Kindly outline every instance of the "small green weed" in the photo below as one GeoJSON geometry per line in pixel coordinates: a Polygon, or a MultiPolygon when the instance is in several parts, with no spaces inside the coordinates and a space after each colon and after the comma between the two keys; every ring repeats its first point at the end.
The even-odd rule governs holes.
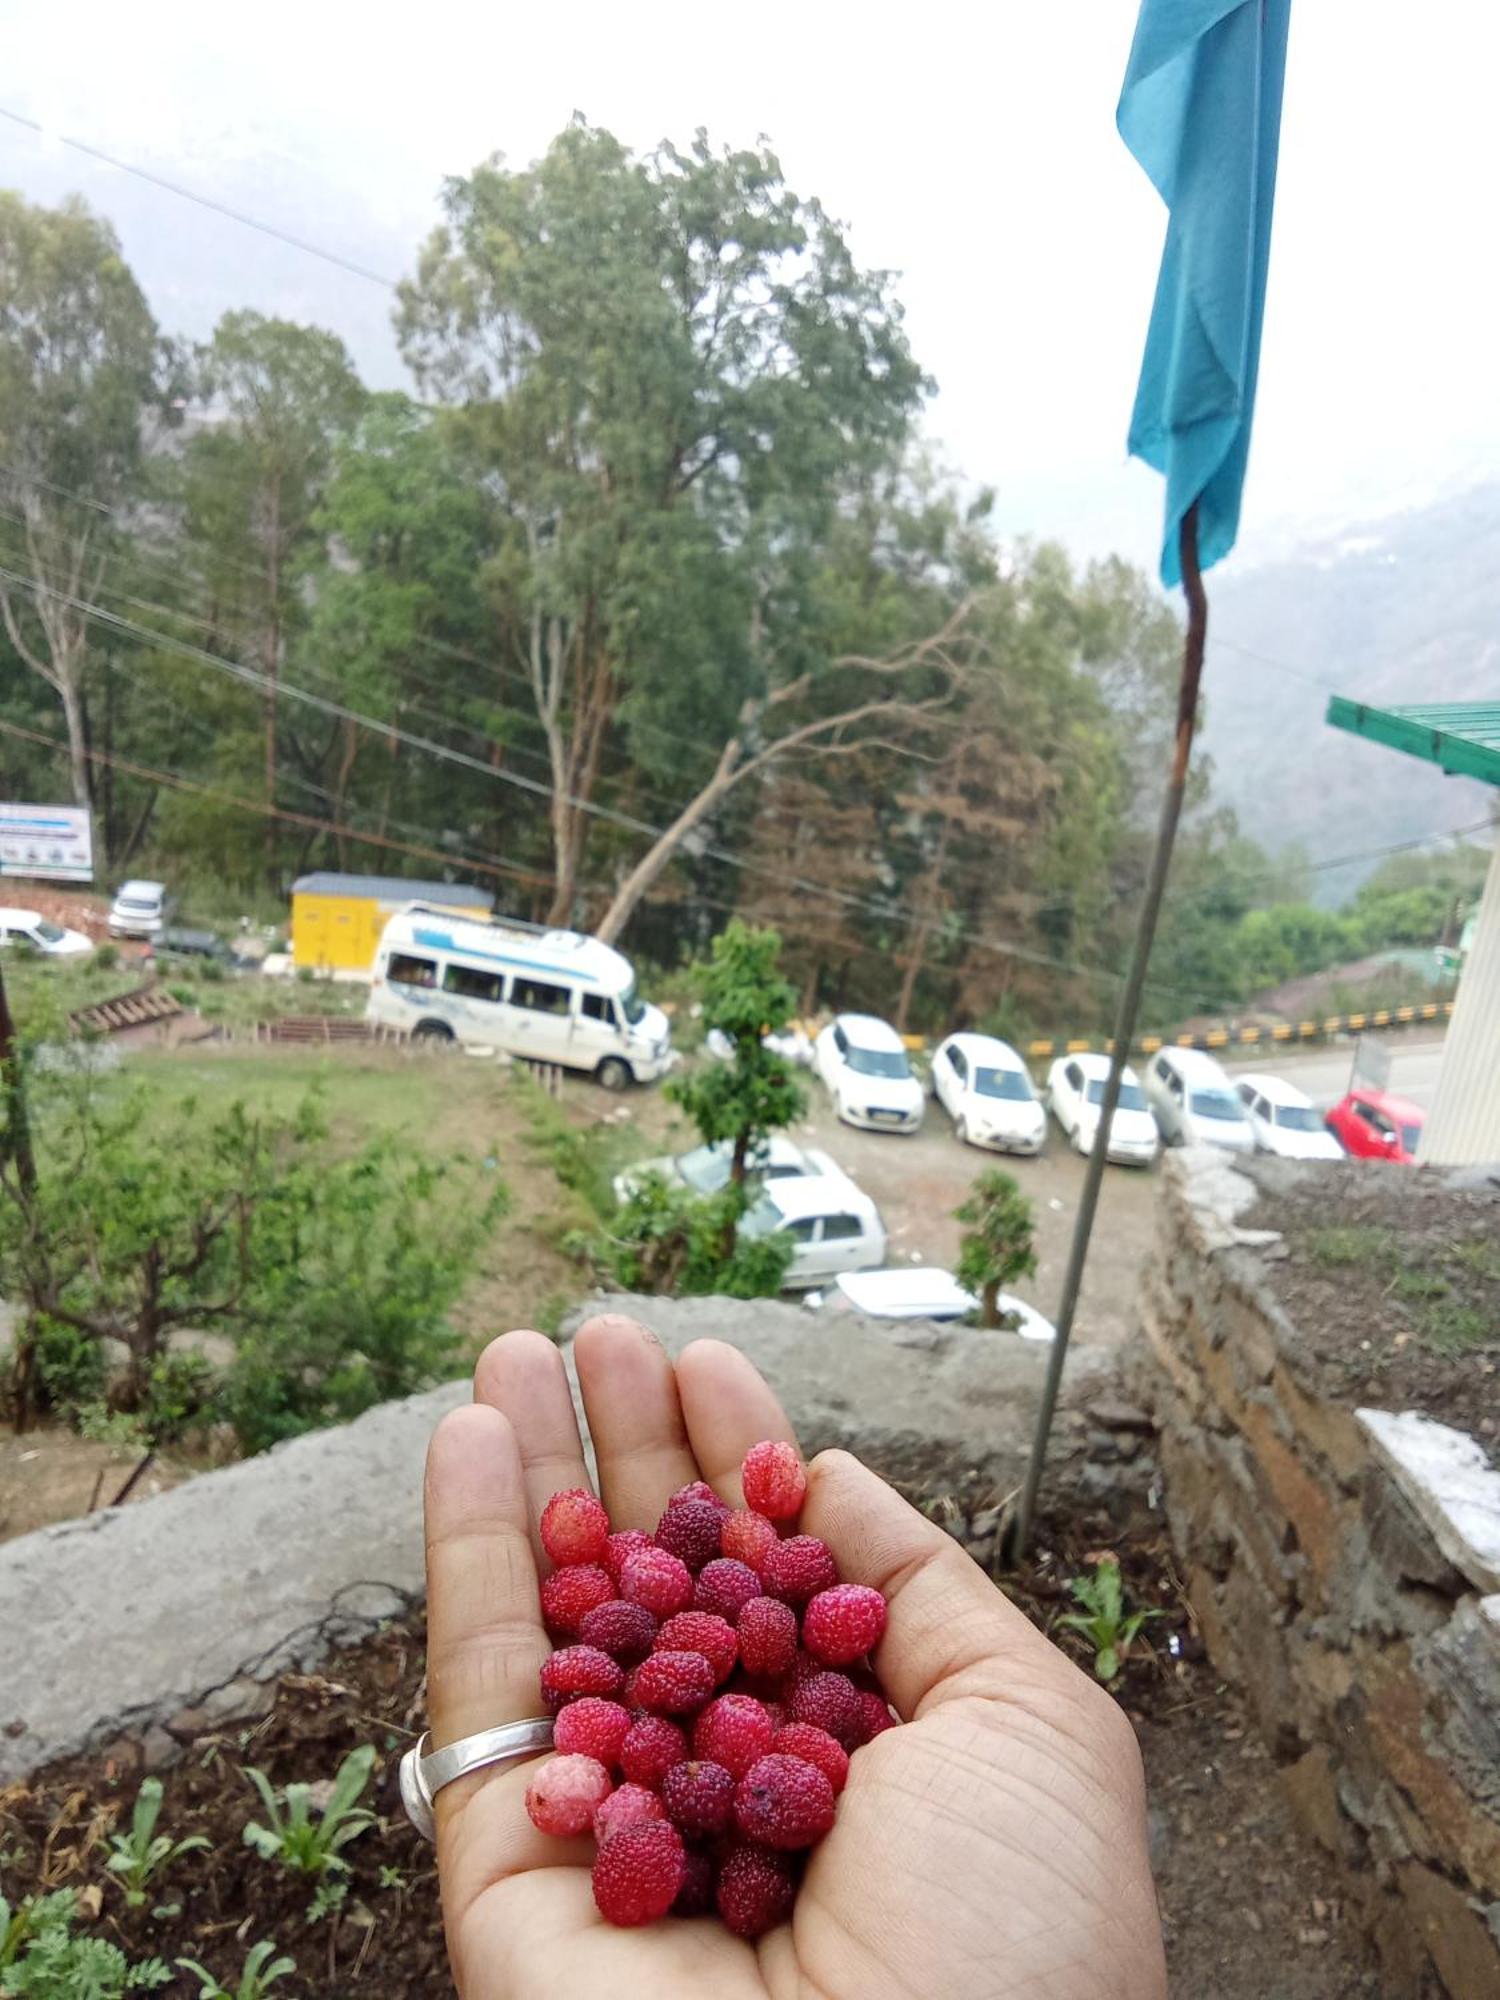
{"type": "Polygon", "coordinates": [[[1448,1297],[1452,1288],[1448,1280],[1439,1273],[1418,1268],[1398,1271],[1391,1280],[1388,1290],[1394,1297],[1407,1301],[1426,1301],[1448,1297]]]}
{"type": "Polygon", "coordinates": [[[170,1968],[158,1957],[132,1965],[115,1945],[101,1938],[75,1935],[74,1926],[78,1913],[76,1893],[68,1889],[26,1898],[14,1907],[0,1895],[0,1996],[24,1996],[26,2000],[124,2000],[125,1995],[165,1986],[172,1980],[170,1968]]]}
{"type": "Polygon", "coordinates": [[[277,1791],[262,1770],[249,1766],[242,1771],[261,1797],[268,1824],[250,1820],[243,1829],[243,1838],[258,1854],[292,1872],[313,1878],[318,1884],[308,1915],[313,1921],[327,1914],[343,1900],[344,1883],[326,1881],[329,1875],[347,1873],[349,1865],[340,1850],[375,1822],[375,1814],[357,1804],[371,1777],[375,1756],[374,1745],[364,1745],[351,1752],[340,1764],[327,1805],[317,1817],[313,1817],[312,1786],[294,1782],[277,1791]]]}
{"type": "Polygon", "coordinates": [[[1500,1284],[1500,1248],[1485,1237],[1458,1242],[1450,1246],[1449,1255],[1463,1269],[1485,1282],[1500,1284]]]}
{"type": "Polygon", "coordinates": [[[148,1901],[147,1887],[162,1870],[183,1855],[206,1849],[210,1844],[204,1835],[191,1835],[176,1841],[155,1831],[164,1796],[161,1781],[150,1776],[142,1781],[136,1796],[129,1834],[112,1833],[106,1869],[120,1878],[129,1907],[141,1907],[148,1901]]]}
{"type": "Polygon", "coordinates": [[[1500,1328],[1477,1309],[1447,1299],[1428,1305],[1419,1317],[1419,1335],[1426,1345],[1447,1356],[1456,1356],[1485,1344],[1500,1335],[1500,1328]]]}
{"type": "Polygon", "coordinates": [[[1100,1561],[1093,1574],[1070,1578],[1069,1589],[1084,1610],[1061,1615],[1056,1623],[1066,1628],[1079,1631],[1094,1647],[1093,1671],[1098,1680],[1107,1684],[1118,1676],[1132,1643],[1148,1620],[1166,1615],[1159,1610],[1143,1607],[1126,1612],[1124,1589],[1118,1560],[1110,1556],[1100,1561]]]}
{"type": "Polygon", "coordinates": [[[286,1956],[274,1957],[277,1947],[270,1940],[262,1940],[253,1946],[247,1954],[238,1984],[232,1988],[226,1987],[199,1962],[180,1957],[176,1962],[179,1967],[191,1974],[201,1982],[198,2000],[262,2000],[274,1983],[295,1972],[295,1961],[286,1956]]]}
{"type": "Polygon", "coordinates": [[[1396,1248],[1396,1239],[1391,1231],[1368,1225],[1332,1225],[1308,1230],[1301,1240],[1308,1255],[1315,1263],[1332,1268],[1355,1266],[1382,1266],[1390,1260],[1396,1248]]]}

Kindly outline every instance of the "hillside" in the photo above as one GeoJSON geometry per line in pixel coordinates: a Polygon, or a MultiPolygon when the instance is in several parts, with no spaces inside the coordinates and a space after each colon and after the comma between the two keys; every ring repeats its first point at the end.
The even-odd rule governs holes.
{"type": "MultiPolygon", "coordinates": [[[[1217,793],[1236,808],[1246,833],[1275,851],[1299,843],[1314,861],[1480,821],[1490,806],[1489,790],[1328,728],[1322,718],[1332,690],[1379,704],[1500,696],[1500,482],[1307,544],[1295,557],[1209,580],[1211,604],[1205,742],[1216,766],[1217,793]],[[1304,680],[1251,656],[1259,653],[1297,669],[1304,680]]],[[[1314,877],[1319,902],[1346,894],[1369,868],[1355,867],[1314,877]]]]}

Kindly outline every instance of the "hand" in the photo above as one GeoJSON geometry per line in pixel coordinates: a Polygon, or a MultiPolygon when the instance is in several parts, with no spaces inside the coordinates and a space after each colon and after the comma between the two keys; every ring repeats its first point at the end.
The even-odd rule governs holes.
{"type": "MultiPolygon", "coordinates": [[[[557,1841],[533,1828],[523,1804],[531,1766],[469,1777],[439,1791],[436,1810],[445,1930],[462,2000],[739,2000],[807,1994],[837,2000],[985,2000],[997,1995],[1083,2000],[1159,2000],[1167,1992],[1158,1916],[1147,1857],[1141,1764],[1133,1733],[1118,1706],[1054,1648],[950,1539],[847,1453],[825,1452],[812,1463],[801,1528],[827,1541],[844,1576],[887,1594],[890,1618],[874,1666],[903,1723],[855,1753],[834,1829],[812,1855],[791,1921],[750,1946],[711,1918],[666,1920],[638,1931],[610,1928],[596,1912],[590,1889],[591,1840],[557,1841]]],[[[491,1343],[476,1368],[475,1405],[450,1414],[435,1433],[428,1460],[429,1702],[433,1746],[539,1712],[538,1671],[550,1648],[538,1614],[539,1512],[552,1492],[589,1483],[564,1367],[556,1347],[537,1333],[513,1332],[491,1343]]],[[[645,1327],[607,1316],[581,1327],[574,1346],[603,1498],[615,1526],[652,1529],[670,1492],[700,1476],[738,1506],[742,1454],[762,1437],[796,1440],[770,1388],[737,1349],[705,1340],[672,1363],[645,1327]]]]}

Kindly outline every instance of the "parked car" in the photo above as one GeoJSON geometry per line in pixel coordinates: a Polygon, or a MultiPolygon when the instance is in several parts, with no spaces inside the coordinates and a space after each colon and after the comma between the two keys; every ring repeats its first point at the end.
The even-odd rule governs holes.
{"type": "Polygon", "coordinates": [[[1008,1044],[991,1036],[956,1032],[939,1045],[932,1059],[931,1080],[934,1096],[953,1119],[955,1134],[962,1142],[1003,1151],[1038,1155],[1045,1144],[1046,1115],[1021,1056],[1008,1044]]]}
{"type": "Polygon", "coordinates": [[[1285,1080],[1269,1075],[1255,1074],[1238,1077],[1235,1088],[1243,1104],[1259,1149],[1282,1157],[1302,1159],[1342,1159],[1344,1150],[1308,1097],[1285,1080]]]}
{"type": "Polygon", "coordinates": [[[210,930],[169,926],[160,931],[153,943],[153,953],[157,958],[215,962],[227,968],[235,962],[234,955],[223,939],[210,930]]]}
{"type": "Polygon", "coordinates": [[[837,1171],[767,1181],[739,1224],[741,1233],[754,1238],[785,1232],[794,1241],[794,1253],[784,1281],[786,1289],[799,1290],[820,1284],[843,1271],[870,1269],[883,1263],[886,1251],[886,1232],[874,1201],[848,1177],[837,1171]]]}
{"type": "Polygon", "coordinates": [[[36,911],[13,907],[0,907],[0,946],[19,945],[47,958],[67,958],[85,955],[94,949],[87,935],[51,921],[36,911]]]}
{"type": "MultiPolygon", "coordinates": [[[[705,1196],[715,1194],[729,1183],[734,1144],[731,1140],[700,1145],[677,1156],[662,1156],[636,1163],[614,1177],[612,1184],[616,1199],[624,1203],[650,1172],[705,1196]]],[[[840,1171],[827,1153],[817,1149],[804,1149],[782,1134],[774,1134],[752,1154],[747,1164],[753,1178],[761,1182],[826,1173],[837,1175],[840,1171]]]]}
{"type": "MultiPolygon", "coordinates": [[[[1083,1053],[1057,1058],[1050,1067],[1046,1099],[1054,1117],[1077,1151],[1086,1156],[1093,1150],[1109,1067],[1109,1057],[1099,1053],[1083,1053]]],[[[1110,1126],[1107,1159],[1118,1164],[1150,1165],[1157,1157],[1161,1138],[1134,1071],[1127,1065],[1122,1074],[1120,1097],[1110,1126]]]]}
{"type": "Polygon", "coordinates": [[[1425,1114],[1417,1104],[1391,1093],[1363,1085],[1350,1090],[1327,1115],[1327,1128],[1350,1154],[1360,1157],[1385,1159],[1415,1165],[1425,1114]]]}
{"type": "Polygon", "coordinates": [[[111,905],[107,922],[110,935],[154,939],[167,924],[175,907],[175,901],[161,882],[133,878],[122,884],[111,905]]]}
{"type": "MultiPolygon", "coordinates": [[[[938,1267],[894,1268],[840,1273],[825,1290],[809,1293],[803,1302],[810,1308],[831,1314],[858,1313],[867,1317],[903,1320],[922,1319],[941,1323],[965,1319],[977,1313],[979,1301],[948,1272],[938,1267]]],[[[999,1300],[1001,1311],[1016,1318],[1015,1331],[1024,1338],[1051,1343],[1054,1327],[1032,1306],[1010,1294],[1001,1293],[999,1300]]]]}
{"type": "Polygon", "coordinates": [[[845,1123],[874,1130],[916,1131],[923,1120],[924,1097],[901,1038],[889,1024],[871,1015],[842,1014],[821,1031],[815,1042],[815,1068],[831,1094],[837,1114],[845,1123]]]}
{"type": "Polygon", "coordinates": [[[1212,1144],[1234,1152],[1253,1152],[1257,1143],[1244,1107],[1223,1067],[1206,1051],[1177,1047],[1162,1049],[1146,1067],[1144,1090],[1167,1144],[1212,1144]]]}

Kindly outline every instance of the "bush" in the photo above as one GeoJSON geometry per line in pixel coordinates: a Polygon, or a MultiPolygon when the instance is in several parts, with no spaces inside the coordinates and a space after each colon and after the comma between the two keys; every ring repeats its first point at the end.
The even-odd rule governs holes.
{"type": "Polygon", "coordinates": [[[980,1297],[980,1323],[989,1329],[1003,1324],[998,1303],[1001,1288],[1016,1279],[1034,1274],[1036,1269],[1032,1205],[1012,1175],[998,1169],[985,1169],[977,1175],[968,1198],[955,1212],[955,1219],[965,1225],[956,1272],[960,1284],[980,1297]]]}
{"type": "Polygon", "coordinates": [[[741,1298],[775,1296],[781,1289],[795,1246],[784,1232],[760,1238],[736,1233],[744,1208],[742,1192],[731,1187],[712,1197],[701,1197],[654,1174],[646,1176],[613,1218],[608,1235],[589,1247],[604,1272],[625,1290],[681,1296],[720,1295],[741,1298]]]}
{"type": "Polygon", "coordinates": [[[118,948],[114,943],[105,943],[96,949],[93,962],[97,970],[110,970],[118,964],[120,956],[118,948]]]}
{"type": "Polygon", "coordinates": [[[204,1421],[213,1410],[217,1385],[216,1371],[206,1355],[194,1350],[173,1350],[161,1355],[152,1366],[140,1416],[143,1428],[153,1445],[174,1443],[195,1425],[204,1421]]]}
{"type": "Polygon", "coordinates": [[[36,1375],[44,1406],[70,1419],[88,1406],[101,1402],[105,1394],[107,1373],[103,1348],[98,1339],[78,1328],[41,1318],[35,1326],[34,1343],[36,1375]]]}

